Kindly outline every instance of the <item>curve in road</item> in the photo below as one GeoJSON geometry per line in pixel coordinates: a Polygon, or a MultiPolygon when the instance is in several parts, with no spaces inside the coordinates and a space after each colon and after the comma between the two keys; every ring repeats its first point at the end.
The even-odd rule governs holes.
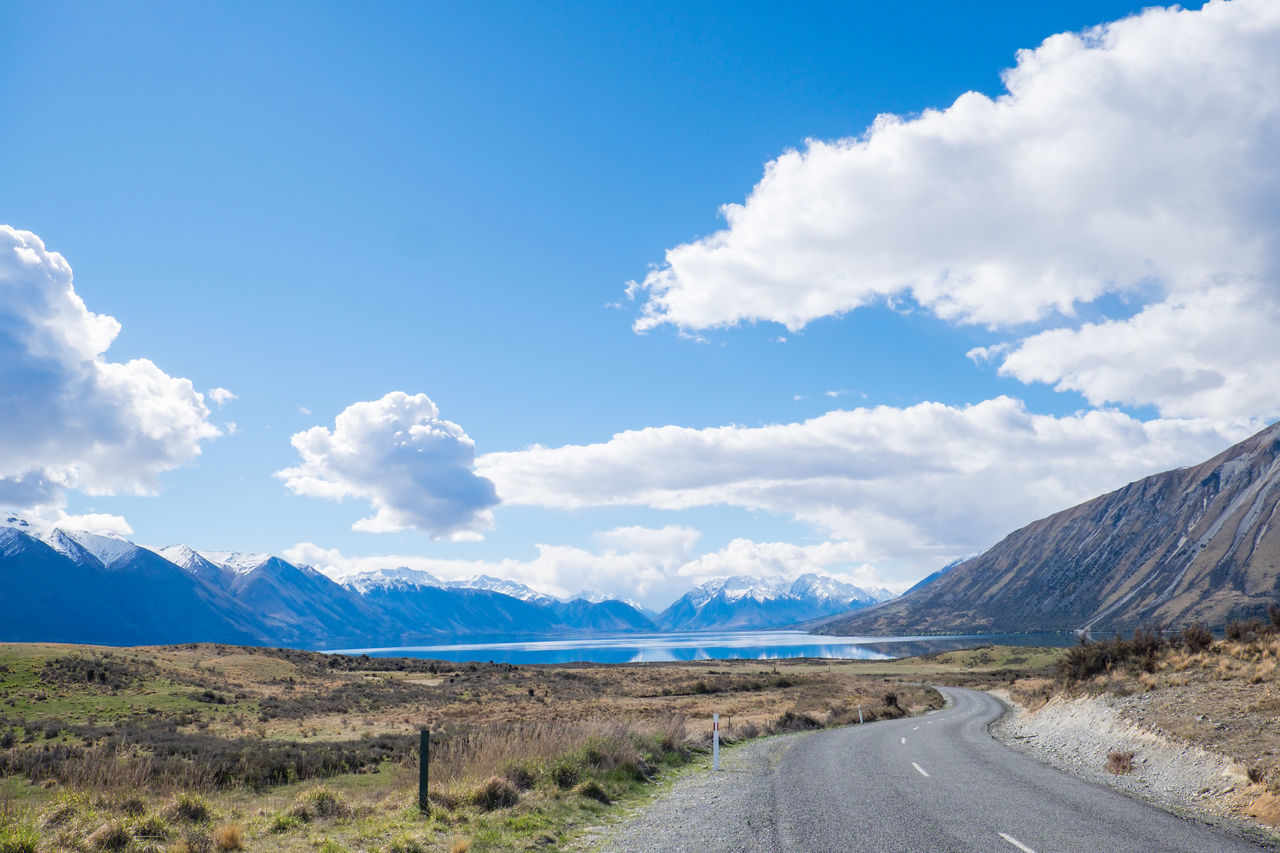
{"type": "Polygon", "coordinates": [[[1057,853],[1061,851],[1128,851],[1183,853],[1233,853],[1269,849],[1227,832],[1180,818],[1152,806],[1059,772],[1004,746],[991,737],[987,728],[1005,709],[990,695],[956,688],[939,688],[949,700],[947,709],[924,716],[769,739],[727,752],[722,773],[691,777],[614,834],[605,851],[724,851],[728,853],[852,851],[1057,853]]]}

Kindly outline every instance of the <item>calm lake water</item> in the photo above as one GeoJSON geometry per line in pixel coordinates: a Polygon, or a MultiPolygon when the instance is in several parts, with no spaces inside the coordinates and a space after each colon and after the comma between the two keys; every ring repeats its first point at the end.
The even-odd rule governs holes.
{"type": "Polygon", "coordinates": [[[736,631],[639,635],[635,634],[517,641],[329,650],[337,653],[389,657],[415,657],[463,662],[470,661],[521,664],[585,662],[606,663],[740,659],[831,658],[836,659],[888,659],[992,644],[1058,646],[1072,645],[1076,641],[1073,634],[1041,634],[879,637],[847,637],[821,636],[795,631],[736,631]]]}

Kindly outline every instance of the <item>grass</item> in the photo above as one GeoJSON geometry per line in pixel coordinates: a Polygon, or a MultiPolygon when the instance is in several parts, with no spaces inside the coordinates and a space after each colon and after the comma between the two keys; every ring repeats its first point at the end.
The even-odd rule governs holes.
{"type": "Polygon", "coordinates": [[[1106,766],[1107,771],[1113,774],[1118,775],[1126,774],[1132,771],[1133,767],[1134,751],[1113,751],[1109,753],[1106,766]]]}
{"type": "Polygon", "coordinates": [[[879,661],[713,661],[667,664],[534,666],[359,658],[294,651],[203,645],[126,649],[81,646],[0,644],[0,800],[8,810],[0,837],[16,851],[29,841],[42,851],[110,849],[159,850],[476,850],[563,846],[578,829],[600,821],[655,789],[652,783],[707,757],[711,712],[721,713],[723,744],[774,732],[857,722],[860,707],[866,720],[917,713],[942,704],[937,692],[918,683],[932,672],[950,671],[956,678],[995,677],[1017,657],[999,650],[904,663],[896,673],[879,661]],[[418,730],[431,730],[431,807],[425,814],[417,809],[418,730]]]}

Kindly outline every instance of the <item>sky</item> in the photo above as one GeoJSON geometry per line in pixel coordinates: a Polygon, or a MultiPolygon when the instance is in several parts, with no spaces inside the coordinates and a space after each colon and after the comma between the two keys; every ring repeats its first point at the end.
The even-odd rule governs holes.
{"type": "Polygon", "coordinates": [[[1280,3],[1244,0],[1166,9],[1122,2],[862,3],[54,3],[11,5],[0,35],[0,475],[0,506],[45,524],[117,533],[145,545],[275,553],[334,575],[407,564],[449,579],[491,573],[561,596],[592,589],[661,608],[697,582],[731,574],[792,577],[811,571],[897,592],[955,558],[982,551],[1019,526],[1147,475],[1203,460],[1280,418],[1280,3]]]}

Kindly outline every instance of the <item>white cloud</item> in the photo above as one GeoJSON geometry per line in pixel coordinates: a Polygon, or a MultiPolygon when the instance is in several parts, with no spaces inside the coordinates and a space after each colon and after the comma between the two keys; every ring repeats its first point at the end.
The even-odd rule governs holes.
{"type": "Polygon", "coordinates": [[[1076,307],[1114,292],[1148,307],[1138,318],[1027,339],[1004,366],[1005,373],[1082,390],[1091,401],[1154,404],[1166,415],[1271,417],[1280,414],[1280,373],[1274,370],[1280,334],[1279,170],[1280,112],[1280,5],[1270,0],[1208,2],[1202,10],[1155,9],[1085,33],[1053,35],[1035,50],[1022,51],[1004,78],[1007,93],[995,99],[970,91],[945,110],[929,110],[914,118],[883,116],[859,139],[813,141],[774,160],[744,203],[724,206],[726,229],[668,251],[664,262],[628,292],[647,296],[636,329],[671,323],[685,332],[764,319],[796,329],[817,318],[906,298],[951,321],[1014,328],[1032,322],[1070,330],[1076,307]],[[1198,328],[1190,318],[1205,299],[1213,301],[1214,322],[1198,328]],[[1187,353],[1171,371],[1160,360],[1179,353],[1162,340],[1175,337],[1187,353]],[[1235,323],[1251,327],[1242,339],[1220,336],[1235,323]],[[1136,361],[1124,348],[1153,339],[1136,361]]]}
{"type": "Polygon", "coordinates": [[[592,550],[568,546],[536,545],[537,556],[529,560],[506,559],[495,561],[450,560],[404,555],[353,557],[309,543],[298,544],[283,554],[289,561],[311,565],[340,580],[360,572],[403,566],[428,572],[446,581],[484,574],[515,580],[539,591],[564,597],[589,589],[637,601],[659,611],[695,585],[712,578],[745,573],[796,577],[808,571],[827,574],[869,587],[885,585],[885,578],[871,566],[856,564],[849,544],[827,543],[810,546],[735,540],[722,549],[697,556],[692,553],[700,536],[699,531],[679,525],[660,528],[626,527],[596,533],[599,548],[592,550]]]}
{"type": "Polygon", "coordinates": [[[1030,337],[1004,355],[999,371],[1027,382],[1038,381],[1054,384],[1057,389],[1079,391],[1092,403],[1155,404],[1163,414],[1186,418],[1203,414],[1221,417],[1259,415],[1270,418],[1280,412],[1280,306],[1237,287],[1216,287],[1200,293],[1174,297],[1145,309],[1130,319],[1086,324],[1078,329],[1049,330],[1030,337]]]}
{"type": "Polygon", "coordinates": [[[475,445],[458,424],[440,419],[437,407],[426,395],[391,392],[379,400],[352,404],[336,417],[333,430],[320,426],[292,435],[291,442],[303,459],[301,465],[275,473],[293,493],[336,500],[351,497],[369,500],[376,513],[355,523],[354,529],[369,532],[385,532],[414,528],[434,536],[473,539],[492,524],[491,508],[499,502],[492,482],[474,473],[475,445]]]}
{"type": "Polygon", "coordinates": [[[67,489],[98,495],[123,493],[148,494],[158,491],[158,474],[194,460],[201,453],[201,442],[221,434],[208,420],[209,411],[189,380],[169,376],[146,358],[116,364],[103,358],[121,328],[114,318],[89,311],[73,287],[71,267],[59,253],[47,251],[42,241],[31,233],[0,225],[0,392],[10,416],[0,419],[0,505],[56,515],[64,504],[67,489]]]}
{"type": "Polygon", "coordinates": [[[229,390],[221,387],[216,387],[207,392],[207,395],[219,408],[228,402],[238,399],[238,396],[229,390]]]}
{"type": "Polygon", "coordinates": [[[1203,460],[1262,426],[1253,422],[1221,426],[1202,420],[1157,420],[1144,423],[1116,411],[1092,411],[1059,418],[1029,413],[1020,401],[1003,397],[960,408],[927,402],[904,409],[881,407],[832,412],[803,422],[750,428],[734,426],[704,429],[667,426],[620,433],[603,443],[486,454],[478,460],[477,471],[495,481],[505,503],[570,508],[593,506],[638,505],[674,510],[723,505],[790,515],[814,524],[850,547],[849,560],[876,564],[898,577],[917,576],[958,555],[984,548],[1018,526],[1160,470],[1203,460]]]}

